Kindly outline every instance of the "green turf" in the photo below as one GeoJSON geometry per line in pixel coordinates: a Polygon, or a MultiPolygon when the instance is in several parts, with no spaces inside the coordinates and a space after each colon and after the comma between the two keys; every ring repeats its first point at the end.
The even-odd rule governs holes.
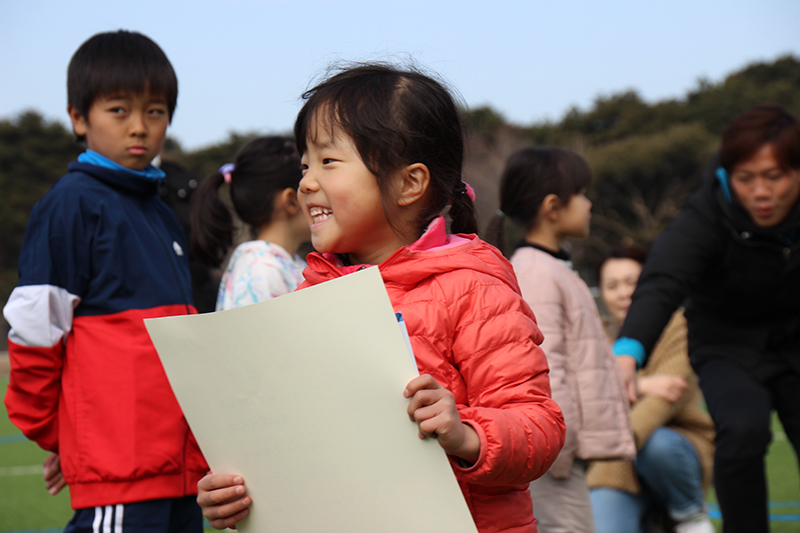
{"type": "MultiPolygon", "coordinates": [[[[47,453],[25,439],[10,422],[4,407],[0,417],[0,533],[11,531],[33,531],[43,533],[62,528],[72,515],[67,490],[54,497],[49,495],[44,488],[40,467],[47,453]]],[[[767,458],[770,498],[774,505],[770,512],[774,515],[800,515],[800,507],[780,507],[783,502],[800,503],[800,497],[797,461],[776,417],[773,422],[773,428],[776,436],[770,448],[767,458]]],[[[800,531],[800,521],[784,522],[773,520],[771,524],[772,533],[795,533],[800,531]]],[[[8,383],[7,378],[0,378],[0,391],[5,391],[8,383]]],[[[721,520],[714,519],[717,528],[721,531],[721,520]]],[[[709,495],[709,502],[715,503],[713,491],[709,495]]],[[[207,527],[206,532],[216,531],[207,527]]]]}

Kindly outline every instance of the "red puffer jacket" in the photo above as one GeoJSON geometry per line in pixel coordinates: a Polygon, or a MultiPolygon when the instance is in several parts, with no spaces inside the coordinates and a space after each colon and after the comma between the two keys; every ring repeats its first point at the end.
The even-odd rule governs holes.
{"type": "MultiPolygon", "coordinates": [[[[451,462],[479,532],[536,533],[528,483],[546,472],[557,456],[564,442],[565,426],[560,409],[551,398],[546,359],[539,345],[543,339],[531,310],[522,298],[511,266],[497,250],[473,235],[446,235],[444,220],[439,217],[417,243],[400,249],[379,266],[393,307],[404,316],[420,372],[429,374],[454,394],[462,420],[477,430],[481,443],[480,457],[472,467],[464,468],[453,458],[451,462]]],[[[331,254],[310,254],[303,287],[318,284],[354,271],[360,267],[342,267],[331,254]]]]}

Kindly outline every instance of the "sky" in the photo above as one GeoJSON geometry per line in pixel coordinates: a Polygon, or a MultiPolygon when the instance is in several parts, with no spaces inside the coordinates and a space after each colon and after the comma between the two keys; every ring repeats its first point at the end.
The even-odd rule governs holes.
{"type": "Polygon", "coordinates": [[[648,102],[684,97],[703,78],[715,83],[752,62],[773,60],[788,53],[800,58],[800,0],[699,0],[643,1],[625,0],[475,1],[471,0],[339,1],[271,0],[139,0],[135,3],[112,0],[0,0],[0,119],[12,119],[24,110],[35,109],[48,119],[66,122],[66,69],[71,56],[81,43],[96,33],[124,29],[139,31],[156,41],[170,58],[179,80],[178,105],[169,134],[190,151],[226,140],[230,132],[270,134],[289,132],[301,103],[300,95],[323,77],[329,66],[348,61],[385,60],[404,63],[411,61],[445,80],[468,107],[490,105],[510,122],[522,125],[560,120],[571,107],[588,110],[596,98],[634,89],[648,102]]]}

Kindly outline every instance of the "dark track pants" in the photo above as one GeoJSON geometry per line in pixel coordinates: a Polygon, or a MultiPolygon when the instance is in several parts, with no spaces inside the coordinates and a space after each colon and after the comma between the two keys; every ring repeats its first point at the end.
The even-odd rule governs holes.
{"type": "Polygon", "coordinates": [[[141,502],[96,507],[76,510],[63,533],[203,533],[202,513],[196,502],[196,495],[181,498],[153,500],[141,502]]]}
{"type": "Polygon", "coordinates": [[[703,394],[717,431],[714,471],[714,484],[723,519],[723,533],[769,533],[767,487],[764,460],[772,436],[770,426],[772,409],[776,410],[797,456],[800,447],[800,375],[787,366],[784,372],[776,372],[759,382],[734,362],[720,358],[706,360],[696,369],[703,394]]]}

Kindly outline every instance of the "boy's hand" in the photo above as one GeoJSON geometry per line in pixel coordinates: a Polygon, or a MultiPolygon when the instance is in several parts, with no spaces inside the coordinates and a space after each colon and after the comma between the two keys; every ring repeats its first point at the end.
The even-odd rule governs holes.
{"type": "Polygon", "coordinates": [[[251,497],[247,496],[243,478],[237,475],[212,474],[207,475],[198,482],[198,491],[197,502],[211,526],[216,529],[235,528],[235,524],[250,514],[248,506],[252,503],[251,497]]]}
{"type": "Polygon", "coordinates": [[[61,471],[59,454],[51,453],[45,458],[43,465],[43,477],[46,484],[46,488],[51,495],[56,495],[67,485],[61,471]]]}
{"type": "Polygon", "coordinates": [[[480,441],[478,435],[472,427],[462,422],[457,407],[453,394],[442,386],[430,375],[422,375],[409,382],[404,391],[404,396],[411,399],[407,411],[410,419],[418,424],[420,438],[436,438],[441,446],[447,454],[463,459],[470,463],[475,463],[479,457],[480,449],[480,441]]]}

